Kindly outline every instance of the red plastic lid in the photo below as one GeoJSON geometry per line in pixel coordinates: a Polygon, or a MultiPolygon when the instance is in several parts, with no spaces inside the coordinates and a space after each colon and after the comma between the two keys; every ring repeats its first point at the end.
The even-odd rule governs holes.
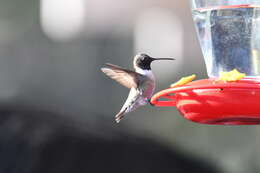
{"type": "Polygon", "coordinates": [[[183,86],[173,88],[169,88],[161,91],[155,94],[151,99],[151,103],[157,106],[176,106],[183,116],[187,119],[195,122],[207,124],[220,124],[222,125],[227,124],[231,125],[254,124],[260,124],[260,80],[246,78],[236,82],[230,82],[226,83],[222,81],[218,81],[213,79],[207,79],[195,81],[183,86]]]}

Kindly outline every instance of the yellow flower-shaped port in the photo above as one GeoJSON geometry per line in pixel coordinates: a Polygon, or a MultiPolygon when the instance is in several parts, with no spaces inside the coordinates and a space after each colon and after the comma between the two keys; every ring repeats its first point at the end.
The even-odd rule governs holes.
{"type": "Polygon", "coordinates": [[[233,70],[228,72],[220,72],[219,80],[221,80],[227,82],[234,82],[239,80],[245,77],[246,75],[245,73],[241,73],[236,69],[233,70]]]}
{"type": "Polygon", "coordinates": [[[183,77],[178,81],[170,85],[170,87],[173,87],[171,88],[184,85],[192,81],[196,78],[196,75],[194,74],[186,77],[183,77]]]}

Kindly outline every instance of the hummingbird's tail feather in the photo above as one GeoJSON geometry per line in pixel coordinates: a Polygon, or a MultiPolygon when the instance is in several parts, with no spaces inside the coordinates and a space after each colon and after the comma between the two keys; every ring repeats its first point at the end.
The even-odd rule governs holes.
{"type": "Polygon", "coordinates": [[[125,109],[121,111],[115,116],[115,121],[118,123],[121,121],[124,116],[124,115],[126,111],[126,109],[125,109]]]}

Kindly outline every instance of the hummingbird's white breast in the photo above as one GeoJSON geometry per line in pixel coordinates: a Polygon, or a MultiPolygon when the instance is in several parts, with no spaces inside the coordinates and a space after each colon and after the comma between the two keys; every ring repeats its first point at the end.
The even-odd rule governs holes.
{"type": "Polygon", "coordinates": [[[146,78],[143,83],[141,87],[140,85],[140,89],[141,89],[143,93],[142,94],[143,98],[147,101],[147,99],[150,99],[154,91],[155,87],[155,78],[151,70],[144,70],[140,68],[136,67],[136,72],[143,75],[146,78]]]}
{"type": "Polygon", "coordinates": [[[135,66],[135,71],[138,73],[148,77],[149,79],[154,80],[155,80],[155,78],[151,70],[144,70],[140,68],[136,67],[135,66]]]}

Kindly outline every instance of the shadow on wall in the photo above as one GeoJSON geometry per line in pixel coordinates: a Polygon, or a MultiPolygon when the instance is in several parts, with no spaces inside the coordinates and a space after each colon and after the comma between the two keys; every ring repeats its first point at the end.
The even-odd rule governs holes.
{"type": "Polygon", "coordinates": [[[151,140],[132,135],[107,127],[96,129],[86,127],[84,131],[75,123],[69,119],[47,112],[13,108],[8,108],[1,108],[0,113],[0,172],[9,173],[55,173],[84,172],[99,173],[103,172],[138,173],[146,173],[144,172],[154,173],[179,172],[184,173],[188,172],[213,173],[219,172],[215,168],[203,161],[183,155],[159,144],[151,140]],[[100,130],[105,131],[110,131],[112,135],[101,136],[94,130],[100,130]]]}

